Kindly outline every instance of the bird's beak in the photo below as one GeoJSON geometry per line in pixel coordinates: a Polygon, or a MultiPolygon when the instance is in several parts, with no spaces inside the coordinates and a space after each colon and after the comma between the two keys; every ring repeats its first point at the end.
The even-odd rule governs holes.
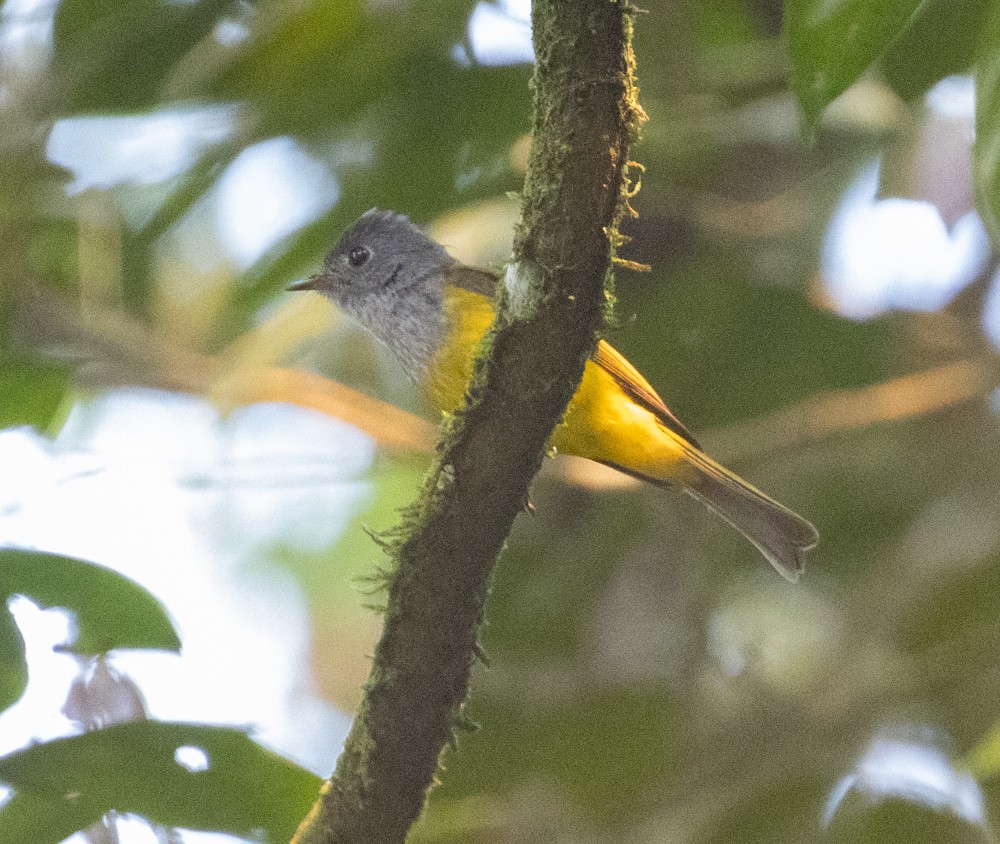
{"type": "Polygon", "coordinates": [[[294,291],[319,290],[323,285],[323,279],[322,275],[316,275],[296,281],[286,287],[287,291],[294,291]]]}

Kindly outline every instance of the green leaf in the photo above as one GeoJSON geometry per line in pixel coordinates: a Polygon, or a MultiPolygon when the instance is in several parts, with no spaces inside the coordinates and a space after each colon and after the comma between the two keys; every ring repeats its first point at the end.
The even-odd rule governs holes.
{"type": "Polygon", "coordinates": [[[789,0],[785,8],[785,29],[792,67],[791,85],[803,112],[808,128],[814,130],[824,109],[854,82],[896,39],[922,4],[923,0],[842,0],[838,3],[827,0],[789,0]]]}
{"type": "Polygon", "coordinates": [[[908,799],[892,796],[873,802],[871,795],[849,793],[838,808],[828,828],[828,837],[824,839],[832,844],[855,844],[859,842],[878,842],[882,844],[913,844],[917,842],[938,842],[950,844],[985,844],[994,840],[984,825],[959,815],[949,806],[938,806],[931,800],[922,803],[918,795],[908,799]]]}
{"type": "Polygon", "coordinates": [[[24,691],[28,678],[23,639],[12,615],[4,608],[0,613],[0,712],[20,698],[24,691]]]}
{"type": "Polygon", "coordinates": [[[15,796],[0,811],[0,841],[30,841],[34,844],[56,844],[77,830],[84,829],[110,810],[137,814],[164,826],[219,831],[278,842],[288,841],[318,793],[321,778],[257,745],[242,730],[188,724],[145,721],[127,723],[37,745],[0,759],[0,780],[15,788],[15,796]],[[207,770],[193,772],[176,760],[178,749],[195,747],[207,756],[207,770]]]}
{"type": "Polygon", "coordinates": [[[964,763],[975,776],[982,780],[993,779],[1000,771],[1000,723],[996,723],[965,757],[964,763]]]}
{"type": "Polygon", "coordinates": [[[63,0],[57,7],[54,26],[55,51],[52,68],[56,81],[53,89],[61,100],[60,107],[70,112],[139,110],[154,105],[165,80],[180,59],[203,38],[210,34],[224,11],[232,5],[231,0],[202,0],[198,2],[162,2],[158,0],[63,0]]]}
{"type": "Polygon", "coordinates": [[[155,241],[181,220],[193,207],[216,183],[219,177],[244,148],[240,143],[224,143],[212,147],[206,151],[195,165],[174,180],[168,192],[151,217],[139,231],[139,240],[151,248],[155,241]]]}
{"type": "MultiPolygon", "coordinates": [[[[386,64],[394,59],[398,48],[378,50],[375,46],[386,33],[379,27],[365,24],[364,4],[358,0],[331,3],[314,0],[298,5],[274,27],[259,27],[252,40],[237,53],[235,59],[214,79],[202,80],[209,94],[223,101],[251,99],[262,115],[271,115],[270,121],[282,124],[283,130],[275,124],[272,131],[286,131],[294,125],[301,130],[311,125],[318,109],[342,118],[368,102],[386,64]],[[344,84],[363,71],[366,84],[344,84]]],[[[404,11],[396,17],[409,18],[404,11]]]]}
{"type": "Polygon", "coordinates": [[[976,134],[973,163],[975,189],[978,208],[996,243],[1000,237],[1000,50],[996,49],[1000,38],[1000,4],[994,6],[994,10],[983,30],[975,68],[976,82],[976,134]]]}
{"type": "MultiPolygon", "coordinates": [[[[58,607],[70,611],[74,616],[76,636],[69,649],[78,654],[94,655],[125,648],[157,649],[176,652],[180,650],[180,641],[170,619],[162,605],[144,589],[133,581],[110,569],[80,560],[58,555],[12,549],[0,550],[0,600],[6,601],[12,595],[24,595],[45,608],[58,607]]],[[[12,704],[23,692],[26,680],[23,643],[4,606],[0,628],[0,711],[12,704]]]]}
{"type": "Polygon", "coordinates": [[[977,44],[989,7],[989,0],[929,0],[922,5],[905,30],[882,57],[880,64],[886,80],[902,99],[910,100],[924,93],[937,82],[947,76],[967,72],[974,60],[977,44]]]}
{"type": "Polygon", "coordinates": [[[63,368],[38,361],[4,357],[0,356],[0,429],[20,425],[31,425],[41,429],[48,427],[60,408],[68,385],[68,374],[63,368]]]}
{"type": "Polygon", "coordinates": [[[60,806],[54,802],[29,795],[15,794],[0,808],[0,833],[7,841],[33,842],[58,841],[95,822],[101,815],[86,815],[78,804],[65,799],[60,806]],[[81,821],[85,816],[89,820],[81,821]]]}
{"type": "MultiPolygon", "coordinates": [[[[249,101],[254,103],[261,137],[289,133],[325,137],[333,127],[357,124],[371,104],[399,90],[402,80],[416,76],[428,58],[446,59],[452,68],[458,65],[449,59],[451,47],[464,38],[472,1],[418,0],[393,8],[352,0],[330,3],[325,0],[308,0],[298,4],[273,27],[258,26],[254,36],[216,76],[202,81],[203,91],[192,91],[223,101],[249,101]]],[[[421,78],[420,100],[425,104],[434,99],[452,105],[459,104],[438,91],[438,78],[428,75],[421,78]],[[432,83],[433,97],[427,96],[427,83],[432,83]]]]}

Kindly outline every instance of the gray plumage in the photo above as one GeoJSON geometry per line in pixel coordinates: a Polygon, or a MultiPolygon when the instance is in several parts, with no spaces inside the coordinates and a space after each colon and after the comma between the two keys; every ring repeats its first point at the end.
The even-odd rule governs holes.
{"type": "Polygon", "coordinates": [[[391,349],[409,375],[417,381],[424,375],[434,354],[443,340],[445,331],[443,301],[445,272],[457,262],[441,247],[405,216],[389,211],[370,209],[342,234],[336,246],[325,258],[322,274],[299,285],[297,289],[315,289],[327,295],[344,311],[368,329],[391,349]]]}

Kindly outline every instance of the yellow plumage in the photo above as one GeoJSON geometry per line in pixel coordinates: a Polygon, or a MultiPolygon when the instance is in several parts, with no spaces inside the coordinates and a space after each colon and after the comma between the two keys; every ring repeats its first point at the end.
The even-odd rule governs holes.
{"type": "MultiPolygon", "coordinates": [[[[716,463],[704,453],[639,372],[608,343],[601,341],[593,358],[586,364],[583,379],[550,443],[558,452],[599,461],[660,486],[681,486],[745,535],[786,578],[794,580],[802,569],[804,553],[816,544],[817,534],[812,525],[716,463]]],[[[476,291],[447,284],[444,299],[446,337],[429,365],[425,386],[432,401],[444,412],[460,407],[472,373],[473,359],[479,342],[494,318],[492,299],[476,291]]],[[[476,273],[493,278],[481,271],[461,267],[462,274],[476,273]]],[[[468,286],[468,277],[460,281],[468,286]]]]}
{"type": "MultiPolygon", "coordinates": [[[[433,402],[447,413],[461,406],[471,376],[476,349],[494,317],[493,296],[499,278],[488,271],[461,265],[403,215],[372,209],[347,229],[325,260],[323,273],[293,285],[292,290],[320,290],[388,345],[406,371],[422,382],[433,402]]],[[[782,575],[793,581],[802,569],[805,553],[816,544],[817,534],[812,525],[710,459],[640,373],[608,343],[600,342],[586,365],[581,384],[550,440],[557,451],[601,462],[659,486],[679,486],[714,511],[751,541],[782,575]]]]}

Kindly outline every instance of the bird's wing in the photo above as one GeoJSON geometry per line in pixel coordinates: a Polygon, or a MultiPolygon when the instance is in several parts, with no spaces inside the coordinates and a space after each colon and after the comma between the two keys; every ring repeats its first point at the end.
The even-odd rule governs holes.
{"type": "Polygon", "coordinates": [[[447,270],[447,278],[449,283],[459,288],[493,299],[496,292],[496,286],[499,280],[499,276],[487,270],[462,264],[455,264],[447,270]]]}
{"type": "Polygon", "coordinates": [[[683,424],[676,418],[653,388],[635,367],[620,353],[605,341],[600,340],[591,360],[607,372],[632,401],[654,414],[663,425],[681,437],[696,448],[701,449],[699,444],[683,424]]]}
{"type": "MultiPolygon", "coordinates": [[[[605,341],[601,340],[592,356],[593,362],[609,374],[627,396],[637,404],[651,412],[666,427],[697,448],[701,448],[694,437],[669,409],[651,385],[625,357],[605,341]]],[[[457,287],[492,299],[499,279],[497,275],[486,270],[456,263],[448,272],[448,281],[457,287]]]]}

